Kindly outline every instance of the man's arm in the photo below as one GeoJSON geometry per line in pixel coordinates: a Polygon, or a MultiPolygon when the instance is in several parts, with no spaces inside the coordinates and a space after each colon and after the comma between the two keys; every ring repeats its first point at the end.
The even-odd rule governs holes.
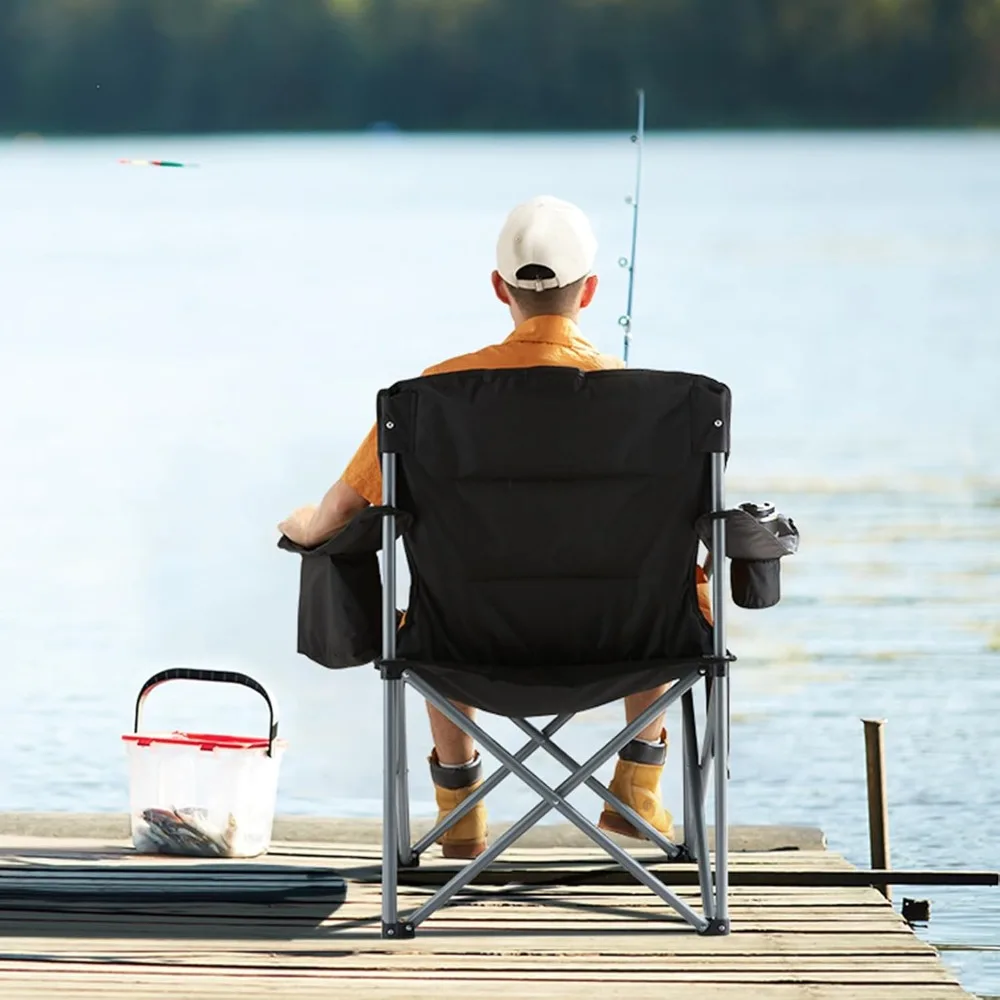
{"type": "Polygon", "coordinates": [[[342,479],[331,486],[318,507],[310,506],[299,508],[278,525],[279,531],[292,541],[304,547],[312,548],[326,541],[342,527],[357,513],[369,505],[368,501],[342,479]]]}
{"type": "Polygon", "coordinates": [[[377,428],[373,425],[341,477],[328,491],[318,507],[310,506],[300,508],[279,524],[279,530],[292,541],[305,547],[315,547],[326,541],[367,505],[380,503],[382,489],[380,463],[377,447],[377,428]]]}

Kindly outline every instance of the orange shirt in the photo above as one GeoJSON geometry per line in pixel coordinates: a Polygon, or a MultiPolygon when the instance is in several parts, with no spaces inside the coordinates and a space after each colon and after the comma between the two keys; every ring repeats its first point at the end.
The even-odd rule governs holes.
{"type": "MultiPolygon", "coordinates": [[[[427,369],[421,374],[430,375],[467,370],[517,368],[544,366],[564,366],[590,371],[625,367],[621,359],[598,352],[583,336],[575,322],[563,317],[547,315],[530,319],[520,325],[502,342],[443,362],[427,369]]],[[[381,504],[382,489],[380,460],[377,443],[377,427],[373,426],[343,473],[342,479],[372,505],[381,504]]],[[[711,619],[707,578],[699,566],[697,576],[699,606],[706,618],[711,619]]]]}
{"type": "MultiPolygon", "coordinates": [[[[421,374],[430,375],[466,370],[515,368],[543,366],[565,366],[589,371],[623,367],[623,362],[615,357],[601,354],[584,338],[573,321],[559,316],[540,316],[529,320],[519,326],[502,342],[443,362],[427,369],[421,374]]],[[[380,458],[377,445],[377,429],[374,424],[341,478],[372,505],[380,505],[382,492],[380,458]]]]}

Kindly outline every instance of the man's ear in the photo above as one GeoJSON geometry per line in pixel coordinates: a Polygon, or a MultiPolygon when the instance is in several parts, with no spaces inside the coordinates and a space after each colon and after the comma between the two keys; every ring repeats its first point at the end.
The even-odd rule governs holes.
{"type": "Polygon", "coordinates": [[[596,293],[599,282],[597,275],[589,275],[585,281],[580,301],[580,309],[588,307],[591,303],[596,293]]]}
{"type": "Polygon", "coordinates": [[[501,276],[498,271],[494,270],[491,275],[491,282],[496,296],[499,301],[507,306],[511,306],[511,301],[508,286],[501,276]]]}

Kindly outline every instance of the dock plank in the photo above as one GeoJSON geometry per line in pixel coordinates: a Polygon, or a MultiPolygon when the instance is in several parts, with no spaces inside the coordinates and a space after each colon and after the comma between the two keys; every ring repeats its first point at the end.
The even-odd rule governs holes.
{"type": "MultiPolygon", "coordinates": [[[[636,885],[479,886],[432,917],[410,941],[384,941],[380,935],[379,851],[369,845],[280,845],[265,859],[206,867],[202,860],[138,858],[118,845],[61,844],[5,844],[0,861],[0,995],[6,1000],[134,1000],[135,996],[176,1000],[254,1000],[263,996],[303,1000],[321,997],[458,997],[584,998],[598,991],[614,996],[659,997],[669,988],[692,1000],[961,1000],[968,997],[932,947],[919,940],[892,907],[872,888],[734,887],[731,896],[732,936],[701,938],[647,891],[636,885]],[[315,898],[228,902],[211,898],[213,886],[224,887],[232,876],[253,878],[258,887],[282,886],[282,872],[317,880],[315,898]],[[204,888],[208,896],[195,902],[149,891],[171,878],[204,888]],[[119,892],[131,884],[133,898],[119,892]],[[49,898],[34,890],[45,884],[49,898]]],[[[609,865],[605,856],[585,848],[509,851],[510,870],[550,873],[554,880],[609,865]]],[[[733,869],[777,875],[787,870],[850,871],[848,861],[828,851],[776,851],[733,856],[733,869]]],[[[402,913],[421,905],[429,890],[409,885],[399,892],[402,913]]],[[[455,863],[431,856],[421,868],[446,876],[455,863]]],[[[697,888],[686,884],[676,894],[688,902],[697,900],[697,888]]]]}
{"type": "MultiPolygon", "coordinates": [[[[53,971],[40,978],[32,974],[5,982],[4,1000],[36,1000],[40,997],[97,1000],[140,996],[176,1000],[225,1000],[237,996],[247,998],[320,998],[371,996],[400,998],[421,997],[461,998],[489,996],[531,998],[592,998],[596,989],[617,996],[661,997],[669,982],[633,982],[621,968],[613,980],[604,975],[586,978],[550,976],[528,979],[514,975],[433,977],[427,974],[350,974],[306,976],[265,972],[241,977],[218,975],[192,976],[189,971],[167,975],[139,975],[129,972],[61,974],[53,971]]],[[[968,994],[955,984],[829,983],[722,983],[714,982],[686,982],[682,996],[699,1000],[746,1000],[751,988],[754,1000],[956,1000],[968,1000],[968,994]]]]}

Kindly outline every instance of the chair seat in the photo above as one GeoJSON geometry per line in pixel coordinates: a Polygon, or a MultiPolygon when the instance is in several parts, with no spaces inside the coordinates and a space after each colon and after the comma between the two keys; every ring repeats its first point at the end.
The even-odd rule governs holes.
{"type": "Polygon", "coordinates": [[[444,697],[497,715],[531,717],[581,712],[616,701],[626,696],[667,684],[689,674],[696,665],[710,666],[715,660],[709,656],[696,656],[682,659],[604,664],[559,665],[543,664],[536,668],[518,667],[516,671],[498,672],[496,668],[473,664],[433,664],[410,660],[397,661],[401,666],[432,684],[444,697]]]}

